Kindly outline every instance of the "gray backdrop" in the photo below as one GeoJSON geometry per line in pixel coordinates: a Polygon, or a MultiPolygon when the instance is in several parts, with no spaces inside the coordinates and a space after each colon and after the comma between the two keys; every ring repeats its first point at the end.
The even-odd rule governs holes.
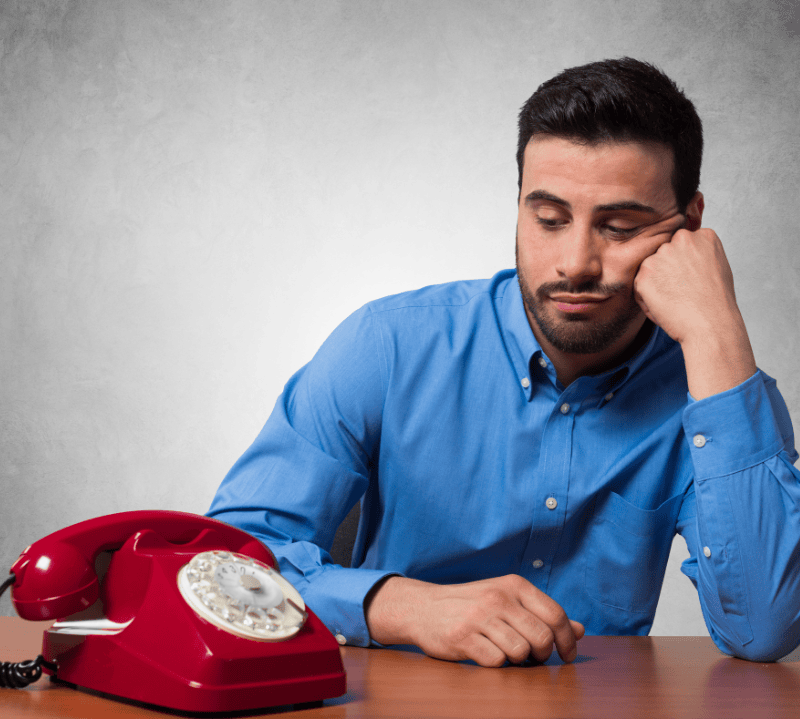
{"type": "MultiPolygon", "coordinates": [[[[798,170],[800,46],[796,3],[773,0],[710,2],[677,0],[445,2],[202,2],[13,0],[0,2],[0,564],[8,567],[28,543],[67,524],[114,511],[162,507],[204,513],[224,473],[257,434],[289,375],[308,360],[337,322],[369,299],[431,283],[487,276],[512,265],[516,194],[515,121],[519,107],[539,83],[567,66],[625,54],[656,62],[684,88],[704,118],[707,141],[702,187],[707,201],[706,223],[721,235],[735,273],[739,298],[760,366],[777,379],[796,422],[800,420],[798,301],[800,297],[798,170]]],[[[705,634],[694,590],[677,569],[687,550],[681,538],[675,544],[654,634],[705,634]]],[[[14,613],[6,596],[0,613],[14,613]]]]}

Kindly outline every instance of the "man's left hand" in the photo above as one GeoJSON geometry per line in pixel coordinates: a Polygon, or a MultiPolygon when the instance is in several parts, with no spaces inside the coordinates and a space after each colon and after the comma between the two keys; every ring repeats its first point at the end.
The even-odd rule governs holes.
{"type": "Polygon", "coordinates": [[[642,262],[634,282],[635,296],[646,316],[682,345],[691,395],[698,399],[729,389],[741,383],[757,370],[744,323],[735,298],[733,276],[721,242],[715,232],[705,227],[694,231],[679,229],[651,255],[642,262]]]}
{"type": "Polygon", "coordinates": [[[642,262],[634,282],[636,298],[646,315],[682,345],[694,336],[705,336],[708,332],[729,324],[732,318],[739,315],[734,292],[733,275],[718,236],[710,229],[702,228],[693,232],[679,228],[669,241],[660,245],[657,251],[642,262]]]}

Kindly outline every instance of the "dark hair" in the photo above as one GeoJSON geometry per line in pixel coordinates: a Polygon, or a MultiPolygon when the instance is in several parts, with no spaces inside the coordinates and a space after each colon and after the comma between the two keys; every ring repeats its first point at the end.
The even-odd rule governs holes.
{"type": "Polygon", "coordinates": [[[670,78],[651,64],[626,57],[620,59],[606,60],[568,69],[542,84],[520,110],[517,160],[521,190],[525,148],[533,135],[548,135],[590,144],[612,141],[657,142],[672,148],[674,160],[672,184],[680,211],[684,212],[699,186],[703,144],[702,124],[693,104],[670,78]]]}

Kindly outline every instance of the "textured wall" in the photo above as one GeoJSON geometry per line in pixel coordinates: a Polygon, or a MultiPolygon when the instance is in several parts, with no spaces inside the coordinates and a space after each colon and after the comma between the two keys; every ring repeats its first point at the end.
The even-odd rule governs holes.
{"type": "MultiPolygon", "coordinates": [[[[539,83],[566,66],[626,54],[656,62],[684,87],[705,120],[707,149],[702,185],[707,201],[706,221],[724,240],[737,278],[738,294],[761,367],[777,378],[796,421],[800,421],[799,322],[800,282],[797,119],[800,115],[800,45],[796,4],[783,1],[451,2],[253,2],[3,0],[0,5],[0,563],[8,567],[25,544],[64,525],[96,515],[137,508],[179,508],[203,513],[224,473],[261,427],[284,383],[344,316],[371,298],[435,282],[489,275],[513,264],[516,186],[515,119],[518,108],[539,83]]],[[[705,633],[692,586],[676,569],[686,546],[678,539],[654,633],[705,633]]],[[[0,613],[13,613],[5,597],[0,613]]]]}

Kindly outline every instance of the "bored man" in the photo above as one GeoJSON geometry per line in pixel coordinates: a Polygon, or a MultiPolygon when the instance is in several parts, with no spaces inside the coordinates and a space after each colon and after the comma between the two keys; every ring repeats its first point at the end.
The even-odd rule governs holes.
{"type": "Polygon", "coordinates": [[[681,568],[696,587],[710,636],[725,653],[757,661],[777,660],[800,644],[800,485],[790,417],[773,380],[758,369],[734,294],[732,274],[719,237],[701,224],[705,201],[699,190],[703,128],[693,105],[669,78],[647,63],[624,57],[569,69],[540,86],[519,113],[519,191],[515,270],[501,271],[491,279],[434,286],[370,302],[341,323],[310,362],[289,380],[262,432],[224,479],[208,513],[259,537],[278,557],[282,572],[343,644],[414,644],[435,658],[475,661],[486,666],[546,660],[555,648],[564,661],[573,661],[582,634],[647,634],[651,627],[673,538],[681,533],[691,554],[681,568]],[[362,509],[351,567],[336,566],[328,555],[336,528],[359,500],[362,509]]]}

